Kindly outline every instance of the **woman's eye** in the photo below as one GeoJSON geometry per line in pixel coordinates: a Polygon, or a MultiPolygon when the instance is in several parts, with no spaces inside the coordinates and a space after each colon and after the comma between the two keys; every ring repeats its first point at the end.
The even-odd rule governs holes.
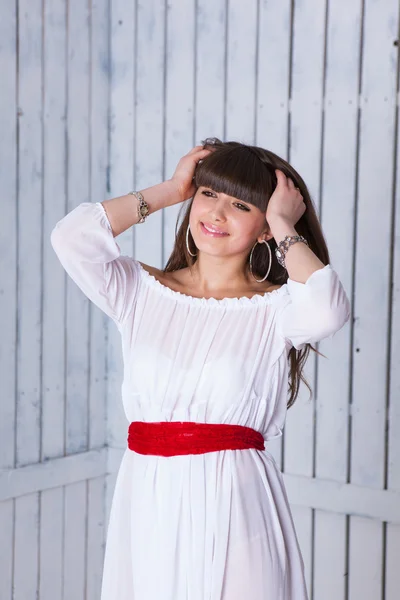
{"type": "MultiPolygon", "coordinates": [[[[236,206],[240,207],[240,210],[249,211],[250,209],[244,205],[240,203],[235,203],[236,206]]],[[[209,197],[208,195],[214,196],[216,195],[212,192],[207,190],[203,190],[202,193],[208,197],[209,197]]]]}

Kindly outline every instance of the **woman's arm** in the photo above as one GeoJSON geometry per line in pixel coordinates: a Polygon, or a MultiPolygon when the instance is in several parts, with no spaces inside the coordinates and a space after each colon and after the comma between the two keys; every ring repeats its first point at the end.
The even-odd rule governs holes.
{"type": "MultiPolygon", "coordinates": [[[[305,283],[307,280],[316,270],[321,269],[325,266],[305,243],[298,242],[290,246],[285,256],[285,263],[289,278],[300,283],[305,283]]],[[[299,235],[294,226],[286,220],[281,218],[275,220],[270,223],[271,232],[277,244],[284,239],[286,235],[293,236],[299,235]]]]}
{"type": "MultiPolygon", "coordinates": [[[[139,219],[137,210],[139,203],[138,199],[132,193],[115,198],[101,201],[111,226],[114,237],[119,235],[134,225],[138,223],[139,219]]],[[[176,184],[170,180],[166,181],[143,190],[140,190],[149,206],[149,215],[161,209],[165,208],[180,201],[179,194],[176,184]]]]}

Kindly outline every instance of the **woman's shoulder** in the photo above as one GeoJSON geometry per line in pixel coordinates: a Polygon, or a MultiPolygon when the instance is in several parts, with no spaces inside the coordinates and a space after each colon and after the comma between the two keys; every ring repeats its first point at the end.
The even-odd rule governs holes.
{"type": "MultiPolygon", "coordinates": [[[[138,261],[142,269],[164,286],[169,288],[174,291],[187,295],[194,296],[198,295],[195,289],[190,284],[190,269],[187,267],[175,271],[165,272],[155,267],[138,261]]],[[[283,285],[278,285],[268,281],[260,282],[254,281],[254,285],[249,289],[241,291],[240,296],[246,296],[250,297],[256,294],[265,294],[280,289],[283,285]]]]}

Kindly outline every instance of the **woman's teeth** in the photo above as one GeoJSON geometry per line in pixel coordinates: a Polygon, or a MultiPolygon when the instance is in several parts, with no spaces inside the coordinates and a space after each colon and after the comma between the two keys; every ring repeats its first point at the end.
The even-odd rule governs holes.
{"type": "Polygon", "coordinates": [[[218,230],[213,229],[205,225],[201,222],[200,223],[201,227],[204,234],[209,235],[216,237],[220,237],[229,235],[228,233],[222,232],[218,230]]]}

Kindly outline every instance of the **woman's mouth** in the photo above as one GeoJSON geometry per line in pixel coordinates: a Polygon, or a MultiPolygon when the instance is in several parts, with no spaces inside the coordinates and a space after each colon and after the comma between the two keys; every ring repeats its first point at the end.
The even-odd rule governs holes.
{"type": "Polygon", "coordinates": [[[200,226],[203,233],[206,235],[214,237],[221,237],[228,236],[229,234],[219,229],[208,224],[206,225],[202,222],[200,222],[200,226]]]}

